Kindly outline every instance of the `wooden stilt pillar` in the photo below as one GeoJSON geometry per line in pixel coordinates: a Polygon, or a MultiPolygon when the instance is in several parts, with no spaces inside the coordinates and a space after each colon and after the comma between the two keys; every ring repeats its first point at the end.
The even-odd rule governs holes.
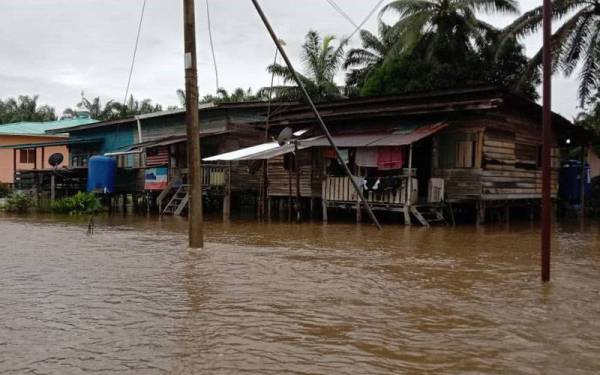
{"type": "Polygon", "coordinates": [[[356,219],[357,223],[361,223],[362,221],[362,203],[359,198],[357,202],[356,211],[356,219]]]}
{"type": "Polygon", "coordinates": [[[310,199],[310,206],[309,211],[310,218],[311,220],[314,219],[315,199],[316,198],[312,197],[310,199]]]}
{"type": "Polygon", "coordinates": [[[285,210],[285,202],[283,197],[278,197],[278,210],[280,219],[282,216],[283,218],[283,214],[285,210]]]}
{"type": "Polygon", "coordinates": [[[477,203],[476,208],[476,221],[477,225],[481,225],[485,224],[486,210],[485,202],[481,200],[480,199],[477,203]]]}
{"type": "Polygon", "coordinates": [[[122,196],[122,208],[124,215],[127,211],[127,193],[124,193],[122,196]]]}
{"type": "Polygon", "coordinates": [[[413,175],[412,170],[413,148],[411,143],[409,150],[408,173],[407,185],[406,192],[406,197],[404,209],[404,215],[405,225],[413,225],[410,217],[410,209],[412,202],[412,179],[413,175]]]}
{"type": "Polygon", "coordinates": [[[227,221],[230,220],[231,210],[231,181],[230,166],[225,171],[225,184],[224,188],[223,207],[223,220],[227,221]]]}
{"type": "Polygon", "coordinates": [[[448,205],[452,226],[455,226],[456,224],[454,212],[454,210],[453,206],[451,202],[449,202],[448,205]]]}
{"type": "Polygon", "coordinates": [[[531,204],[529,207],[529,218],[530,222],[533,222],[534,220],[534,206],[531,204]]]}
{"type": "Polygon", "coordinates": [[[272,204],[273,204],[272,200],[270,196],[269,196],[265,199],[267,199],[267,204],[266,208],[267,208],[266,218],[267,220],[271,220],[272,218],[272,204]]]}
{"type": "Polygon", "coordinates": [[[52,173],[51,178],[51,198],[50,196],[51,202],[54,202],[56,199],[56,177],[54,173],[52,173]]]}
{"type": "Polygon", "coordinates": [[[410,226],[412,225],[412,222],[410,216],[410,207],[407,205],[405,205],[403,209],[404,219],[404,224],[410,226]]]}
{"type": "Polygon", "coordinates": [[[328,214],[327,201],[324,197],[322,200],[322,210],[323,222],[326,223],[328,222],[328,214]]]}

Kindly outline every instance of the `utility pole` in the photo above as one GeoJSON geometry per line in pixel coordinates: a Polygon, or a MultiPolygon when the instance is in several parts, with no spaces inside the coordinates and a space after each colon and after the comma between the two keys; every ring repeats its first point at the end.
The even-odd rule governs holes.
{"type": "Polygon", "coordinates": [[[184,26],[185,64],[186,110],[185,118],[186,122],[187,137],[189,200],[188,220],[189,234],[189,247],[193,249],[199,249],[203,248],[203,223],[202,200],[202,179],[198,99],[197,61],[196,54],[195,21],[195,7],[194,0],[184,0],[184,26]]]}
{"type": "Polygon", "coordinates": [[[251,0],[257,12],[278,50],[286,65],[290,71],[293,79],[296,83],[303,94],[324,134],[335,152],[338,160],[342,166],[351,183],[360,199],[364,204],[373,222],[378,229],[383,230],[378,220],[375,216],[370,204],[366,199],[361,188],[346,164],[325,123],[313,101],[301,80],[295,70],[292,63],[284,49],[280,40],[277,36],[270,23],[257,0],[251,0]]]}
{"type": "Polygon", "coordinates": [[[550,282],[550,277],[551,235],[551,220],[552,212],[551,189],[552,189],[551,182],[552,171],[551,164],[552,137],[551,87],[552,65],[551,35],[552,9],[551,0],[543,0],[543,40],[544,44],[543,49],[543,145],[542,166],[543,170],[542,179],[542,210],[541,253],[541,277],[543,282],[550,282]]]}

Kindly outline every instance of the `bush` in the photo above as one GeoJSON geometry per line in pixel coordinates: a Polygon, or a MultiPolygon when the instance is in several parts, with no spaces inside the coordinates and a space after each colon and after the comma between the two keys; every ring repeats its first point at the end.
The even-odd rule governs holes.
{"type": "Polygon", "coordinates": [[[76,195],[58,200],[53,203],[51,207],[53,212],[74,215],[92,215],[102,211],[102,205],[98,198],[92,193],[78,192],[76,195]]]}
{"type": "Polygon", "coordinates": [[[6,201],[5,208],[8,212],[19,213],[23,213],[27,212],[32,205],[32,199],[27,195],[23,193],[17,192],[12,192],[8,197],[6,201]]]}
{"type": "Polygon", "coordinates": [[[8,184],[4,183],[0,183],[0,198],[4,198],[8,196],[9,195],[11,191],[8,184]]]}

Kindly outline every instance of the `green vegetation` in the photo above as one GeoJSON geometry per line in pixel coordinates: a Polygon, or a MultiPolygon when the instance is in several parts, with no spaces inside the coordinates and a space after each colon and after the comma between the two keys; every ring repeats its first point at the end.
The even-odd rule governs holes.
{"type": "Polygon", "coordinates": [[[0,182],[0,198],[4,198],[8,196],[10,194],[11,190],[8,184],[0,182]]]}
{"type": "MultiPolygon", "coordinates": [[[[367,68],[373,67],[358,83],[360,94],[364,96],[480,86],[495,86],[514,91],[532,99],[537,99],[536,84],[540,82],[536,75],[522,80],[522,73],[529,64],[522,45],[514,38],[506,38],[502,31],[476,18],[476,11],[492,11],[510,13],[517,13],[516,1],[508,0],[484,0],[476,2],[468,0],[397,0],[387,5],[383,11],[384,15],[390,13],[399,15],[398,21],[390,27],[380,27],[380,34],[378,42],[366,33],[362,33],[363,46],[377,46],[378,55],[374,62],[367,60],[362,65],[367,68]],[[382,60],[380,51],[386,54],[382,60]]],[[[348,75],[347,85],[353,84],[356,70],[348,75]]],[[[352,66],[356,58],[349,53],[346,64],[352,66]]],[[[368,49],[357,52],[360,57],[367,56],[368,49]]]]}
{"type": "MultiPolygon", "coordinates": [[[[309,31],[303,44],[301,57],[304,67],[304,74],[296,72],[312,99],[317,102],[322,101],[342,98],[342,93],[340,89],[336,84],[334,80],[336,74],[343,63],[344,53],[344,48],[347,44],[347,40],[342,42],[336,46],[334,45],[335,37],[330,35],[321,38],[319,34],[315,31],[309,31]]],[[[272,91],[276,100],[297,101],[303,101],[304,98],[301,91],[295,84],[292,72],[287,67],[276,63],[269,66],[268,71],[275,76],[282,78],[284,85],[280,86],[274,86],[272,91]]],[[[268,94],[270,88],[263,88],[260,92],[268,94]]]]}
{"type": "Polygon", "coordinates": [[[66,109],[63,113],[63,118],[74,118],[78,116],[77,113],[83,111],[87,112],[92,119],[103,121],[108,121],[134,117],[134,116],[144,114],[162,111],[163,107],[159,104],[153,104],[151,100],[147,99],[140,101],[134,99],[132,94],[125,104],[110,100],[103,105],[99,97],[94,98],[90,100],[84,97],[76,106],[76,109],[66,109]]]}
{"type": "Polygon", "coordinates": [[[56,120],[55,109],[47,105],[38,106],[38,96],[36,95],[31,97],[22,95],[17,98],[9,98],[5,100],[0,100],[0,124],[20,122],[35,122],[52,121],[56,120]]]}
{"type": "Polygon", "coordinates": [[[361,30],[360,35],[362,48],[352,49],[347,53],[343,68],[348,71],[346,80],[347,90],[350,94],[356,94],[359,88],[363,86],[370,74],[383,65],[387,57],[391,55],[396,44],[392,27],[380,21],[379,25],[378,36],[366,30],[361,30]]]}
{"type": "Polygon", "coordinates": [[[6,201],[4,208],[6,211],[14,213],[24,213],[28,211],[32,206],[32,199],[27,195],[23,193],[19,192],[14,192],[9,194],[6,201]]]}
{"type": "MultiPolygon", "coordinates": [[[[553,5],[553,13],[554,19],[562,24],[554,33],[552,37],[553,59],[556,70],[562,71],[565,75],[570,76],[580,67],[579,80],[579,92],[580,104],[584,105],[594,94],[598,90],[600,69],[600,4],[600,0],[554,0],[553,5]]],[[[525,36],[537,32],[543,25],[543,7],[541,6],[524,14],[515,20],[507,29],[506,37],[525,36]]],[[[542,49],[531,60],[527,74],[530,76],[538,71],[542,61],[542,49]]]]}
{"type": "Polygon", "coordinates": [[[52,212],[73,215],[92,215],[98,213],[102,210],[102,204],[93,193],[79,192],[76,195],[57,200],[51,206],[52,212]]]}

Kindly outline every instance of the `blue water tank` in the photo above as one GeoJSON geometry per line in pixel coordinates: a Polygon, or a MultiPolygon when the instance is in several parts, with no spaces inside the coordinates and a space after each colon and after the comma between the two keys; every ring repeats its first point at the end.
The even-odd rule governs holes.
{"type": "Polygon", "coordinates": [[[97,193],[115,193],[115,178],[117,165],[115,159],[103,156],[94,156],[89,159],[88,166],[88,172],[87,191],[97,193]]]}
{"type": "MultiPolygon", "coordinates": [[[[581,188],[581,162],[577,160],[569,160],[562,164],[559,177],[559,196],[563,199],[571,203],[576,204],[580,202],[581,188]]],[[[591,195],[591,170],[589,164],[586,163],[584,170],[584,190],[586,199],[590,199],[591,195]]]]}

